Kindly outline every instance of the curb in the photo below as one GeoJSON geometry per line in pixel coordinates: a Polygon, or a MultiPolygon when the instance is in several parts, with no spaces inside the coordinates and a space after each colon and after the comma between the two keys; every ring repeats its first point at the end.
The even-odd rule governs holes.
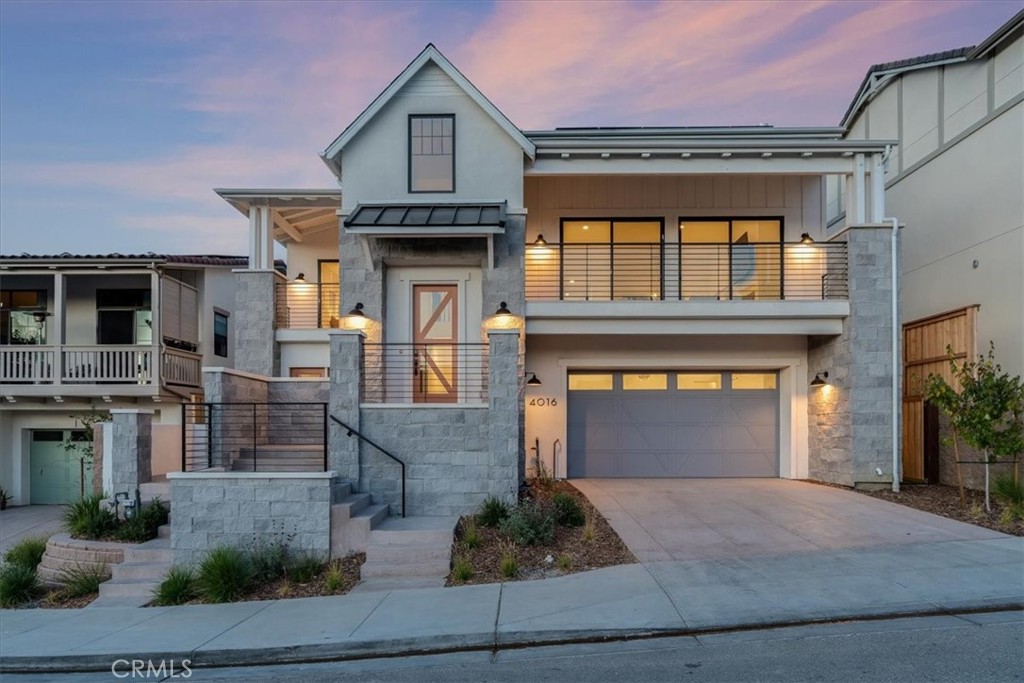
{"type": "Polygon", "coordinates": [[[438,636],[424,636],[376,641],[306,644],[293,646],[204,651],[114,653],[58,656],[0,656],[0,673],[79,673],[108,671],[114,661],[121,659],[164,660],[188,661],[192,669],[206,669],[340,661],[445,654],[457,652],[510,650],[531,647],[707,635],[732,632],[755,631],[840,622],[869,622],[889,619],[1014,611],[1024,611],[1024,600],[960,607],[953,609],[941,608],[887,611],[846,616],[832,616],[808,619],[770,620],[720,625],[698,628],[567,630],[497,634],[493,632],[438,636]]]}

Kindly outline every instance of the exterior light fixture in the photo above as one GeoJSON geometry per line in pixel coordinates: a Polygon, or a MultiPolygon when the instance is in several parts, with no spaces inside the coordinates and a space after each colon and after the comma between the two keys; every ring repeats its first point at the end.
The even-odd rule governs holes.
{"type": "Polygon", "coordinates": [[[529,378],[526,383],[529,386],[541,386],[542,384],[541,379],[540,381],[536,374],[531,372],[529,378]]]}
{"type": "MultiPolygon", "coordinates": [[[[345,329],[356,330],[365,330],[370,320],[363,311],[364,306],[362,302],[355,303],[355,307],[350,310],[344,318],[343,325],[345,329]]],[[[332,320],[332,327],[334,326],[332,320]]]]}
{"type": "Polygon", "coordinates": [[[295,282],[305,282],[306,280],[305,276],[303,272],[301,272],[297,274],[297,275],[294,279],[295,282]]]}
{"type": "Polygon", "coordinates": [[[814,243],[814,239],[810,237],[809,233],[803,232],[800,237],[800,243],[805,245],[809,245],[814,243]]]}
{"type": "Polygon", "coordinates": [[[495,314],[499,316],[508,315],[512,315],[512,313],[507,306],[507,302],[501,300],[500,305],[495,314]]]}
{"type": "Polygon", "coordinates": [[[824,386],[828,384],[827,379],[829,375],[828,371],[822,371],[824,372],[817,373],[814,379],[810,383],[810,387],[819,387],[824,386]]]}
{"type": "Polygon", "coordinates": [[[533,246],[543,247],[548,245],[542,234],[538,234],[537,239],[533,242],[533,246]]]}
{"type": "Polygon", "coordinates": [[[350,310],[347,315],[350,316],[361,317],[366,318],[365,314],[363,311],[364,306],[362,302],[358,302],[353,309],[350,310]]]}

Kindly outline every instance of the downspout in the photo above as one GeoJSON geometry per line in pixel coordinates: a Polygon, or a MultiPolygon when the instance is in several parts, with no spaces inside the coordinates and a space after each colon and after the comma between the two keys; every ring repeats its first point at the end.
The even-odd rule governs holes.
{"type": "MultiPolygon", "coordinates": [[[[899,336],[899,316],[898,312],[899,280],[897,250],[899,223],[897,217],[884,217],[882,221],[891,222],[891,321],[892,327],[891,344],[892,372],[891,395],[891,402],[892,417],[891,421],[892,475],[892,492],[900,492],[900,454],[898,426],[899,408],[899,373],[897,348],[900,342],[899,336]]],[[[883,158],[883,162],[888,160],[892,150],[888,145],[883,158]]]]}

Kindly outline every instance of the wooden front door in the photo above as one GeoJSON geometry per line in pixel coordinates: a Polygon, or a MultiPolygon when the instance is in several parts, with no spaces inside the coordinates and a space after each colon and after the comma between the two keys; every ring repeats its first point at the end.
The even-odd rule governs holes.
{"type": "Polygon", "coordinates": [[[413,336],[414,348],[413,371],[413,398],[416,403],[455,403],[458,398],[458,351],[457,285],[413,285],[413,336]]]}

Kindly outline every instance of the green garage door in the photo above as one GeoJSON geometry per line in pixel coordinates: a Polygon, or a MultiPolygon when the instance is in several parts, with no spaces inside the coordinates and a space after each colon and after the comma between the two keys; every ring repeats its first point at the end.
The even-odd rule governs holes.
{"type": "Polygon", "coordinates": [[[85,432],[78,430],[36,430],[32,432],[30,450],[30,504],[64,504],[78,499],[84,490],[90,490],[93,474],[92,462],[84,462],[86,444],[84,442],[85,432]],[[65,447],[65,443],[69,438],[75,446],[70,451],[65,447]],[[85,484],[83,488],[83,476],[85,484]]]}

